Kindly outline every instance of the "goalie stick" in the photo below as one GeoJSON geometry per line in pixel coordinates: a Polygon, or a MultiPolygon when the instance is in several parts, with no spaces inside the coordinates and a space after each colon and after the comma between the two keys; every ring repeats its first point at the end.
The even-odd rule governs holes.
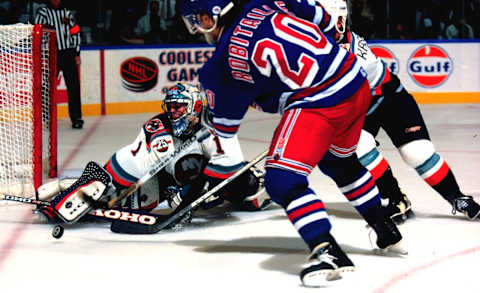
{"type": "MultiPolygon", "coordinates": [[[[98,208],[90,210],[87,214],[93,216],[111,221],[117,220],[131,222],[135,223],[139,223],[143,225],[153,225],[166,217],[164,216],[155,214],[141,211],[134,211],[127,209],[116,208],[112,209],[106,209],[98,208]]],[[[44,206],[51,206],[51,203],[48,201],[40,200],[12,195],[4,194],[0,194],[0,200],[3,200],[35,205],[44,206]]],[[[72,223],[64,221],[68,224],[72,224],[72,223]]]]}
{"type": "MultiPolygon", "coordinates": [[[[112,221],[111,229],[113,232],[129,234],[154,234],[169,226],[176,221],[182,216],[195,208],[215,193],[217,192],[264,158],[267,153],[267,149],[255,158],[244,166],[234,174],[220,183],[209,191],[194,200],[190,202],[184,200],[170,215],[159,215],[151,213],[139,211],[133,211],[126,209],[103,209],[99,208],[90,210],[87,214],[100,218],[112,221]]],[[[12,195],[0,194],[0,200],[4,200],[18,202],[26,204],[45,206],[52,206],[49,201],[40,200],[12,195]]]]}
{"type": "Polygon", "coordinates": [[[209,191],[192,201],[188,202],[188,200],[182,201],[180,205],[170,214],[165,216],[164,220],[160,221],[163,217],[158,219],[159,221],[151,225],[145,225],[136,222],[116,221],[112,221],[111,229],[113,232],[129,234],[154,234],[169,226],[173,223],[178,220],[184,215],[198,206],[210,197],[242,174],[263,159],[264,159],[269,150],[265,150],[255,158],[248,163],[231,176],[224,180],[209,191]]]}
{"type": "Polygon", "coordinates": [[[44,206],[49,206],[51,205],[49,201],[47,201],[36,199],[28,198],[12,195],[4,194],[0,194],[0,200],[4,200],[18,202],[22,203],[29,204],[44,206]]]}
{"type": "Polygon", "coordinates": [[[132,194],[147,181],[154,176],[174,159],[180,157],[183,153],[190,145],[196,141],[201,141],[207,137],[211,133],[205,126],[194,135],[187,140],[170,155],[166,157],[161,158],[148,172],[148,173],[131,185],[124,191],[118,196],[112,199],[108,203],[108,208],[113,207],[116,203],[132,194]]]}

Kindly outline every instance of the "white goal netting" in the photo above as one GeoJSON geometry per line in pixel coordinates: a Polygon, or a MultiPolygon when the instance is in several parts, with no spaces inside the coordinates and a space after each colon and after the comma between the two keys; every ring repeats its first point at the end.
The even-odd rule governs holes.
{"type": "Polygon", "coordinates": [[[56,71],[56,63],[55,36],[53,31],[47,31],[38,26],[22,24],[0,25],[0,193],[29,197],[34,196],[34,191],[42,182],[42,178],[56,176],[56,106],[54,102],[54,86],[56,71]]]}

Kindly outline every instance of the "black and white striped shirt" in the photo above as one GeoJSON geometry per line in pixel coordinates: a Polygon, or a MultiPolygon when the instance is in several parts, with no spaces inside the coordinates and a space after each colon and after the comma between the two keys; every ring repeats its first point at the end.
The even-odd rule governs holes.
{"type": "Polygon", "coordinates": [[[80,51],[80,45],[81,41],[80,34],[80,29],[75,20],[71,11],[65,8],[54,9],[50,7],[42,7],[38,9],[35,19],[35,24],[42,24],[51,26],[55,28],[57,37],[57,45],[59,50],[72,49],[76,49],[77,53],[81,52],[80,51]]]}

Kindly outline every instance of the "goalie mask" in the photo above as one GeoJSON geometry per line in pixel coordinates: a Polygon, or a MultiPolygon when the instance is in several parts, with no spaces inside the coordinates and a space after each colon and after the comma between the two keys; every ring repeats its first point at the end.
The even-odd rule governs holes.
{"type": "Polygon", "coordinates": [[[167,115],[172,125],[173,135],[178,138],[182,135],[189,135],[194,125],[199,122],[200,117],[203,107],[203,101],[201,93],[198,87],[186,84],[177,83],[177,84],[169,89],[163,103],[163,109],[167,115]]]}
{"type": "Polygon", "coordinates": [[[339,35],[338,42],[342,39],[346,29],[346,22],[348,14],[348,8],[346,0],[319,0],[320,4],[324,7],[328,14],[332,15],[332,18],[336,20],[336,30],[339,35]]]}
{"type": "Polygon", "coordinates": [[[184,0],[181,7],[181,12],[182,18],[188,30],[192,35],[198,32],[204,34],[212,32],[216,28],[218,24],[219,18],[225,15],[229,11],[233,8],[234,4],[229,0],[184,0]],[[204,13],[208,14],[213,20],[213,24],[209,27],[205,27],[201,22],[199,16],[204,13]]]}

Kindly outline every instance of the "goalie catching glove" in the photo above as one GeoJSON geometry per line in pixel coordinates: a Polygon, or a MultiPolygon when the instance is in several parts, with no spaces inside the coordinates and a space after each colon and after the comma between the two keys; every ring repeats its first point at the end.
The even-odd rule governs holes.
{"type": "Polygon", "coordinates": [[[64,222],[73,223],[77,221],[92,209],[92,204],[101,199],[103,195],[107,193],[111,185],[112,179],[110,174],[103,168],[95,162],[89,162],[85,168],[82,174],[75,183],[65,190],[60,193],[51,203],[51,206],[55,212],[64,222]]]}

